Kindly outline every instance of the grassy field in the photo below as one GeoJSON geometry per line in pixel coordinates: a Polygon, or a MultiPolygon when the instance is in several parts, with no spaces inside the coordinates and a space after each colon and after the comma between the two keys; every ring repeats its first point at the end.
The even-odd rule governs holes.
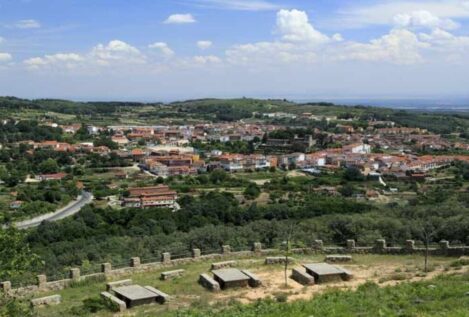
{"type": "MultiPolygon", "coordinates": [[[[269,266],[263,265],[263,258],[252,258],[238,259],[237,268],[247,269],[256,274],[263,280],[263,286],[255,289],[233,289],[212,294],[197,284],[198,277],[201,273],[209,272],[210,262],[202,262],[179,266],[187,271],[183,277],[168,281],[159,281],[160,273],[165,270],[114,277],[112,280],[131,278],[135,284],[153,286],[173,296],[173,300],[169,304],[140,306],[117,316],[303,316],[448,316],[435,311],[435,315],[423,314],[399,314],[400,308],[418,312],[421,306],[423,312],[432,312],[432,309],[443,309],[443,306],[451,308],[457,293],[459,298],[469,305],[469,296],[464,297],[464,289],[469,292],[468,277],[437,278],[438,275],[461,274],[466,271],[466,267],[452,265],[455,259],[445,258],[431,258],[431,272],[427,274],[422,273],[423,258],[419,256],[399,256],[355,255],[353,263],[342,265],[354,273],[354,280],[347,282],[305,287],[288,278],[288,286],[285,286],[283,269],[281,265],[269,266]],[[411,301],[418,297],[412,292],[414,286],[406,285],[405,281],[424,283],[421,285],[442,284],[441,288],[460,288],[453,297],[447,296],[444,303],[432,301],[426,306],[427,298],[417,309],[403,304],[406,300],[411,301]],[[388,307],[379,314],[380,297],[388,301],[397,300],[403,302],[395,307],[390,301],[388,307]],[[352,299],[357,312],[347,315],[347,302],[352,299]],[[322,309],[320,314],[314,311],[323,305],[332,309],[329,315],[322,309]],[[385,288],[378,290],[378,286],[368,286],[371,281],[385,288]],[[289,301],[289,305],[278,305],[278,301],[289,301]],[[221,309],[228,309],[222,313],[210,314],[221,309]],[[397,287],[404,293],[396,292],[394,286],[403,283],[397,287]],[[366,307],[370,307],[370,314],[362,314],[368,311],[366,307]],[[268,299],[260,304],[257,302],[268,299]]],[[[58,292],[36,294],[35,297],[57,294],[62,295],[63,301],[59,306],[44,307],[37,310],[38,316],[51,317],[77,316],[85,299],[99,298],[99,293],[105,289],[105,281],[89,281],[58,292]]],[[[324,255],[295,256],[296,261],[289,268],[300,267],[302,263],[323,261],[324,255]]],[[[114,316],[109,310],[100,310],[93,314],[87,311],[82,316],[114,316]]],[[[423,286],[415,286],[421,290],[423,286]]],[[[444,297],[446,293],[437,295],[444,297]]]]}

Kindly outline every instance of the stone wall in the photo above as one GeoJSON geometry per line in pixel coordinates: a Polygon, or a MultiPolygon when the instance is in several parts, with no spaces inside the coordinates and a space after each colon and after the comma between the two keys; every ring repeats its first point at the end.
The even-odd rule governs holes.
{"type": "MultiPolygon", "coordinates": [[[[162,253],[161,262],[142,263],[139,257],[132,257],[129,261],[129,267],[113,269],[112,263],[102,263],[100,272],[86,275],[82,275],[79,268],[72,268],[69,272],[69,278],[55,281],[48,281],[47,276],[42,274],[37,276],[37,280],[36,284],[17,288],[13,288],[9,281],[0,282],[0,289],[6,293],[15,296],[23,296],[41,291],[56,291],[68,287],[73,283],[83,281],[88,279],[105,278],[115,278],[124,275],[135,273],[148,272],[190,263],[204,261],[222,259],[228,257],[235,258],[256,257],[267,256],[271,254],[277,254],[282,251],[275,249],[263,249],[261,243],[254,243],[250,251],[233,251],[230,246],[225,245],[220,249],[220,253],[202,255],[201,250],[197,249],[192,250],[192,257],[172,259],[169,252],[162,253]]],[[[413,254],[425,254],[425,248],[415,246],[415,242],[409,239],[403,247],[389,247],[384,239],[375,240],[374,246],[358,247],[354,240],[347,240],[345,246],[325,246],[322,240],[315,240],[313,244],[310,248],[302,248],[290,250],[296,254],[386,254],[390,255],[413,254]]],[[[438,247],[429,248],[429,254],[432,256],[444,256],[457,257],[469,255],[469,246],[451,246],[448,241],[441,241],[438,247]]]]}

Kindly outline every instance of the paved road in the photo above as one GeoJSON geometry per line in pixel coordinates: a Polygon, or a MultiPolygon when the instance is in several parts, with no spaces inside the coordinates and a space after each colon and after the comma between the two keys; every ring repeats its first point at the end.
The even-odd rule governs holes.
{"type": "Polygon", "coordinates": [[[47,214],[43,215],[30,219],[15,223],[15,227],[19,229],[25,229],[37,226],[43,221],[56,221],[70,216],[78,212],[86,205],[92,202],[94,198],[92,194],[88,192],[83,191],[81,195],[77,197],[77,199],[66,206],[52,213],[47,214]]]}

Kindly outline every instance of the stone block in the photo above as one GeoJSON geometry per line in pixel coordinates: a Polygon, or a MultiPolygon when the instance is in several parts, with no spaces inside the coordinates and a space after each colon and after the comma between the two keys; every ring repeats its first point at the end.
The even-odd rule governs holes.
{"type": "Polygon", "coordinates": [[[103,299],[113,306],[116,307],[119,312],[122,312],[126,310],[126,303],[115,296],[108,292],[101,292],[100,295],[103,299]]]}
{"type": "Polygon", "coordinates": [[[201,274],[199,278],[199,283],[204,287],[214,292],[217,292],[221,290],[220,285],[220,284],[207,274],[201,274]]]}
{"type": "Polygon", "coordinates": [[[162,272],[160,278],[162,280],[166,280],[179,277],[182,276],[185,271],[184,269],[177,269],[179,270],[174,270],[170,271],[162,272]]]}
{"type": "Polygon", "coordinates": [[[449,241],[445,240],[441,240],[439,243],[440,248],[444,250],[446,250],[450,248],[450,246],[449,241]]]}
{"type": "Polygon", "coordinates": [[[112,267],[111,263],[102,263],[101,266],[101,272],[107,274],[111,272],[112,271],[112,267]]]}
{"type": "Polygon", "coordinates": [[[384,239],[377,239],[375,242],[374,248],[376,252],[381,253],[385,252],[386,248],[386,240],[384,239]]]}
{"type": "Polygon", "coordinates": [[[294,258],[290,257],[284,257],[280,256],[278,257],[266,257],[264,262],[267,266],[268,265],[285,264],[286,261],[288,261],[288,263],[294,262],[294,258]]]}
{"type": "Polygon", "coordinates": [[[78,281],[80,278],[80,269],[78,268],[72,268],[71,270],[70,268],[69,275],[70,279],[75,280],[73,281],[78,281]]]}
{"type": "Polygon", "coordinates": [[[356,245],[356,244],[355,240],[351,239],[350,239],[346,241],[347,245],[347,249],[351,250],[355,249],[356,245]]]}
{"type": "Polygon", "coordinates": [[[37,284],[38,288],[43,289],[41,288],[45,288],[47,281],[47,276],[42,274],[41,275],[37,275],[36,280],[37,278],[37,284]]]}
{"type": "Polygon", "coordinates": [[[132,257],[130,260],[130,267],[134,267],[135,268],[140,266],[141,264],[140,257],[132,257]]]}
{"type": "Polygon", "coordinates": [[[123,286],[127,286],[132,285],[132,280],[130,279],[124,279],[126,280],[122,280],[110,282],[109,281],[106,285],[106,289],[109,293],[110,290],[111,292],[113,288],[115,288],[123,286]]]}
{"type": "Polygon", "coordinates": [[[11,289],[12,288],[11,286],[11,282],[9,281],[4,281],[0,283],[0,288],[4,293],[8,293],[11,289]]]}
{"type": "Polygon", "coordinates": [[[151,286],[145,286],[145,288],[158,295],[156,299],[157,302],[161,304],[163,304],[170,300],[170,296],[167,294],[151,286]]]}
{"type": "Polygon", "coordinates": [[[308,274],[300,269],[293,269],[292,272],[291,278],[300,284],[305,285],[313,285],[315,284],[315,280],[314,277],[308,274]]]}
{"type": "Polygon", "coordinates": [[[406,240],[405,245],[405,250],[408,251],[414,251],[415,249],[415,241],[413,240],[406,240]]]}
{"type": "Polygon", "coordinates": [[[197,248],[193,249],[192,250],[192,257],[195,258],[199,258],[201,255],[201,250],[197,248]]]}
{"type": "Polygon", "coordinates": [[[352,280],[354,276],[353,277],[353,273],[343,268],[340,268],[342,272],[341,276],[344,281],[348,281],[352,280]]]}
{"type": "Polygon", "coordinates": [[[231,247],[228,245],[223,245],[222,248],[222,252],[225,256],[226,255],[231,253],[231,247]]]}
{"type": "Polygon", "coordinates": [[[243,271],[241,272],[249,277],[249,281],[248,282],[250,287],[258,287],[262,285],[262,281],[254,274],[249,271],[245,270],[241,270],[243,271]]]}
{"type": "Polygon", "coordinates": [[[211,270],[215,270],[229,267],[233,267],[237,262],[233,260],[229,261],[227,261],[212,263],[211,266],[211,270]]]}
{"type": "Polygon", "coordinates": [[[162,253],[162,257],[161,262],[164,264],[170,264],[171,262],[171,254],[168,252],[164,252],[166,253],[162,253]]]}
{"type": "Polygon", "coordinates": [[[48,296],[40,298],[32,299],[31,302],[30,302],[33,307],[47,305],[55,305],[60,304],[62,299],[60,295],[50,295],[52,296],[48,296]]]}
{"type": "Polygon", "coordinates": [[[313,244],[313,249],[318,250],[323,250],[324,248],[324,244],[322,240],[315,240],[313,244]]]}
{"type": "Polygon", "coordinates": [[[262,244],[259,242],[255,242],[253,245],[253,252],[257,253],[261,253],[262,249],[262,244]]]}
{"type": "Polygon", "coordinates": [[[352,256],[350,255],[327,255],[325,259],[325,262],[334,263],[342,263],[351,262],[352,260],[352,256]]]}

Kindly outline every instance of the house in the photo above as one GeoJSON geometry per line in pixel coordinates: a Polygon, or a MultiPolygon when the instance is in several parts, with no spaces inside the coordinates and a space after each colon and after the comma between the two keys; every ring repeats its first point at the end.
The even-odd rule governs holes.
{"type": "Polygon", "coordinates": [[[146,187],[128,188],[128,197],[123,197],[122,202],[122,206],[127,207],[136,208],[157,207],[176,208],[177,193],[169,188],[168,186],[162,185],[157,185],[159,186],[146,187]]]}
{"type": "Polygon", "coordinates": [[[344,152],[349,152],[355,154],[367,154],[371,153],[371,146],[368,144],[351,144],[343,147],[344,152]]]}
{"type": "Polygon", "coordinates": [[[135,161],[139,161],[141,159],[146,155],[144,151],[142,149],[136,148],[131,151],[131,155],[135,161]]]}
{"type": "Polygon", "coordinates": [[[222,168],[227,171],[232,172],[240,171],[244,169],[244,165],[243,163],[244,159],[243,155],[237,154],[225,154],[220,157],[220,163],[222,168]]]}
{"type": "Polygon", "coordinates": [[[47,174],[37,175],[36,178],[37,180],[44,181],[62,180],[63,178],[67,176],[67,174],[65,173],[55,173],[53,174],[47,174]]]}
{"type": "Polygon", "coordinates": [[[64,132],[65,133],[72,134],[76,134],[79,129],[81,128],[81,124],[74,124],[70,125],[66,125],[61,127],[64,132]]]}
{"type": "Polygon", "coordinates": [[[111,140],[119,145],[125,145],[129,143],[129,141],[125,135],[116,135],[112,136],[111,140]]]}
{"type": "Polygon", "coordinates": [[[10,209],[17,209],[21,207],[23,203],[23,202],[19,200],[14,200],[16,201],[12,201],[10,204],[10,209]]]}

